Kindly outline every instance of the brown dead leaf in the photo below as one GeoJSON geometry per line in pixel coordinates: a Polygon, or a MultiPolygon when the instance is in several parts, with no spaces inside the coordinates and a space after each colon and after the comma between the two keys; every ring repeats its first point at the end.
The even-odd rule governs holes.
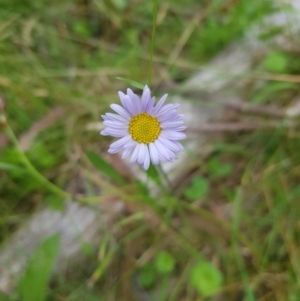
{"type": "Polygon", "coordinates": [[[23,151],[25,151],[29,150],[35,138],[40,132],[53,125],[54,124],[64,116],[64,112],[62,108],[61,107],[57,107],[53,109],[46,115],[39,120],[34,123],[29,130],[21,135],[19,141],[20,146],[23,151]]]}

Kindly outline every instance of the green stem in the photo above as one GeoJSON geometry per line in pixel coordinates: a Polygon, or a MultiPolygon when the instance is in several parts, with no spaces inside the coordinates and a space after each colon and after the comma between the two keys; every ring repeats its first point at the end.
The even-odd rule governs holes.
{"type": "Polygon", "coordinates": [[[21,161],[26,168],[29,174],[30,174],[47,189],[52,192],[61,197],[65,198],[70,196],[69,194],[51,182],[36,170],[36,169],[31,163],[21,148],[17,138],[12,130],[8,124],[6,128],[6,133],[19,153],[19,157],[21,161]]]}
{"type": "Polygon", "coordinates": [[[158,7],[158,0],[154,0],[153,13],[152,33],[151,40],[150,57],[149,75],[149,79],[148,81],[149,87],[151,86],[152,78],[153,60],[154,47],[155,37],[156,23],[158,7]]]}
{"type": "MultiPolygon", "coordinates": [[[[156,166],[158,174],[161,176],[162,176],[163,179],[168,187],[170,193],[171,192],[172,194],[173,189],[172,185],[167,175],[164,171],[162,167],[160,166],[162,165],[158,165],[156,166]]],[[[162,181],[161,181],[162,183],[164,182],[162,181]]]]}

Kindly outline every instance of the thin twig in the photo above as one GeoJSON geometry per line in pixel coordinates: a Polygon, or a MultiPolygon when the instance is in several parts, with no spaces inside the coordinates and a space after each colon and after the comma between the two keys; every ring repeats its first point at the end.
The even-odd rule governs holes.
{"type": "Polygon", "coordinates": [[[263,122],[257,123],[233,122],[226,122],[222,123],[212,123],[202,124],[198,126],[196,127],[198,128],[189,127],[186,132],[196,132],[194,133],[201,132],[228,132],[245,131],[249,131],[261,129],[271,129],[284,126],[286,127],[290,127],[294,126],[294,123],[288,122],[290,123],[274,122],[263,122]]]}
{"type": "Polygon", "coordinates": [[[152,78],[153,60],[153,58],[155,39],[156,21],[157,17],[158,5],[158,0],[154,0],[153,13],[152,33],[151,40],[150,57],[149,75],[148,83],[150,87],[151,86],[152,78]]]}
{"type": "Polygon", "coordinates": [[[183,33],[179,39],[176,45],[172,51],[169,57],[171,64],[176,60],[184,47],[188,41],[190,37],[195,29],[199,24],[202,19],[206,16],[207,12],[205,11],[199,11],[201,12],[197,12],[194,17],[189,24],[185,29],[183,33]]]}
{"type": "Polygon", "coordinates": [[[285,116],[286,115],[284,110],[280,108],[273,105],[255,105],[247,103],[245,101],[238,99],[222,99],[222,101],[213,101],[215,102],[222,105],[238,110],[242,112],[246,112],[253,113],[269,115],[275,117],[281,118],[285,116]]]}
{"type": "Polygon", "coordinates": [[[299,75],[283,74],[265,73],[261,73],[255,74],[255,73],[248,76],[257,79],[275,81],[287,82],[296,83],[300,83],[300,77],[299,75]]]}

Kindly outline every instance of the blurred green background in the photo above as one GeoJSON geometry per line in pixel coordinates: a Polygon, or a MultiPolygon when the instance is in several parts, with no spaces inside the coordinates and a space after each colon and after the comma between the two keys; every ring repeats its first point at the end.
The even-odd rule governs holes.
{"type": "MultiPolygon", "coordinates": [[[[128,201],[131,209],[129,216],[123,217],[125,226],[113,233],[109,232],[97,250],[83,245],[83,256],[87,257],[85,265],[69,269],[66,273],[49,278],[59,249],[59,237],[49,237],[34,254],[19,284],[10,296],[0,295],[0,300],[51,301],[136,300],[175,301],[180,300],[251,301],[300,301],[299,203],[300,189],[299,183],[300,141],[296,117],[292,127],[286,127],[283,119],[276,128],[226,134],[221,140],[214,138],[213,151],[205,160],[192,153],[188,180],[172,195],[165,193],[154,200],[141,183],[118,186],[120,196],[133,195],[134,202],[128,201]],[[230,213],[227,221],[223,218],[227,207],[230,213]],[[173,226],[178,218],[182,224],[180,228],[173,226]],[[146,214],[149,210],[156,213],[149,219],[146,214]]],[[[92,198],[99,193],[98,182],[90,179],[100,175],[84,154],[89,151],[104,155],[111,140],[99,135],[97,125],[110,103],[118,102],[117,91],[138,83],[143,85],[148,82],[154,2],[145,0],[0,0],[0,96],[5,105],[7,124],[1,123],[0,144],[0,240],[3,245],[39,207],[49,205],[58,211],[65,194],[55,186],[67,191],[71,182],[79,178],[84,188],[80,193],[92,198]],[[17,150],[13,140],[14,135],[24,151],[17,150]],[[52,187],[45,179],[56,185],[52,187]],[[33,167],[41,174],[36,175],[33,167]],[[7,133],[8,126],[13,132],[7,133]]],[[[169,87],[177,87],[227,46],[242,39],[249,28],[260,23],[265,16],[291,10],[280,1],[262,0],[160,0],[158,4],[152,78],[152,85],[161,92],[167,92],[169,87]]],[[[299,97],[299,83],[286,77],[284,81],[265,81],[263,85],[250,84],[242,91],[245,100],[254,105],[276,106],[284,112],[291,102],[299,97]]],[[[269,73],[297,75],[300,69],[299,56],[299,38],[292,36],[289,49],[274,49],[259,62],[261,69],[269,73]]],[[[118,176],[109,164],[106,177],[100,180],[110,186],[106,195],[113,194],[113,186],[118,176]]],[[[263,43],[282,31],[281,27],[267,28],[261,39],[263,43]]],[[[99,158],[100,169],[105,167],[104,156],[99,158]]],[[[88,206],[96,206],[94,200],[88,206]]]]}

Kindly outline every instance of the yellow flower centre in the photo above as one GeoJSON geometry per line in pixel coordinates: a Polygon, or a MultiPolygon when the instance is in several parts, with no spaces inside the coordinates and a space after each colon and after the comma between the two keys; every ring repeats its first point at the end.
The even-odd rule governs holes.
{"type": "Polygon", "coordinates": [[[158,137],[161,131],[161,129],[159,121],[154,117],[146,113],[141,113],[131,118],[129,125],[129,132],[131,135],[133,140],[138,141],[136,142],[148,144],[156,140],[158,137]]]}

